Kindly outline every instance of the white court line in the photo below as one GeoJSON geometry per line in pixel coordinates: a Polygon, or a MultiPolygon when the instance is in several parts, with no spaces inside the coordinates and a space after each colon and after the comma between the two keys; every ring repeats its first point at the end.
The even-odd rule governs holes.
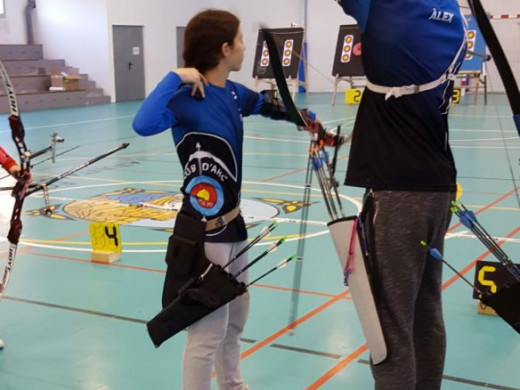
{"type": "Polygon", "coordinates": [[[480,129],[476,130],[470,129],[456,129],[450,128],[449,133],[456,132],[460,132],[479,133],[512,133],[517,134],[517,130],[510,130],[490,129],[480,129]]]}
{"type": "MultiPolygon", "coordinates": [[[[478,239],[474,234],[470,233],[466,230],[463,230],[463,231],[455,233],[447,233],[445,237],[446,240],[456,238],[463,238],[478,239]]],[[[503,241],[509,243],[520,243],[520,239],[516,238],[498,237],[491,237],[496,241],[503,241]]]]}
{"type": "Polygon", "coordinates": [[[468,139],[461,139],[453,140],[455,139],[450,139],[450,143],[457,142],[471,142],[496,141],[513,140],[517,140],[520,138],[516,137],[505,137],[503,138],[488,138],[468,139]]]}
{"type": "Polygon", "coordinates": [[[350,124],[354,122],[356,118],[354,117],[345,117],[347,118],[343,118],[327,121],[323,121],[322,123],[326,125],[328,124],[337,123],[343,123],[350,124]]]}
{"type": "MultiPolygon", "coordinates": [[[[510,118],[513,116],[506,115],[486,114],[463,113],[458,113],[451,111],[450,110],[449,117],[468,117],[475,118],[473,117],[488,118],[510,118]]],[[[472,107],[476,107],[478,106],[474,106],[472,107]]]]}
{"type": "MultiPolygon", "coordinates": [[[[451,146],[451,149],[505,149],[506,147],[504,146],[451,146]]],[[[509,150],[516,149],[520,149],[520,146],[507,146],[507,150],[508,148],[509,150]]]]}
{"type": "MultiPolygon", "coordinates": [[[[130,115],[128,116],[113,117],[107,118],[98,119],[83,121],[70,122],[62,123],[58,123],[51,125],[36,126],[30,127],[25,127],[25,130],[29,130],[47,128],[54,128],[62,126],[72,126],[80,124],[84,124],[101,122],[121,119],[132,118],[134,117],[134,115],[130,115]]],[[[11,130],[2,130],[0,133],[11,133],[11,130]]]]}
{"type": "MultiPolygon", "coordinates": [[[[161,181],[156,180],[152,181],[133,181],[118,183],[106,183],[94,185],[60,188],[49,191],[51,193],[74,190],[98,187],[104,187],[112,185],[146,184],[177,183],[183,182],[180,180],[173,180],[161,181]]],[[[19,244],[25,246],[46,248],[49,249],[85,252],[90,252],[91,248],[83,248],[49,245],[32,243],[20,240],[19,244]]],[[[243,181],[244,184],[253,184],[265,186],[292,188],[303,190],[304,186],[286,184],[270,183],[251,181],[243,181]]],[[[164,253],[165,249],[145,249],[139,250],[133,249],[131,250],[123,250],[123,253],[164,253]]],[[[339,194],[341,198],[350,202],[356,207],[359,213],[361,209],[361,203],[357,200],[351,197],[341,194],[339,194]]],[[[307,239],[329,234],[328,228],[315,233],[305,235],[305,239],[307,239]]],[[[256,244],[259,246],[271,245],[273,241],[267,241],[256,244]]],[[[286,242],[291,242],[299,240],[301,237],[295,237],[286,239],[286,242]]],[[[318,221],[312,221],[311,224],[326,225],[326,222],[318,221]]],[[[321,192],[320,188],[311,188],[311,191],[317,192],[321,192]]],[[[284,222],[295,223],[290,219],[286,219],[284,222]]],[[[6,241],[5,237],[0,237],[0,240],[6,241]]]]}
{"type": "MultiPolygon", "coordinates": [[[[82,252],[92,252],[92,248],[84,248],[61,246],[41,244],[33,243],[22,240],[18,243],[24,246],[60,250],[82,252]]],[[[165,243],[161,249],[123,249],[122,253],[165,253],[167,243],[165,243]]],[[[328,230],[323,230],[323,231],[311,234],[306,234],[305,239],[313,238],[324,235],[329,233],[328,230]]],[[[270,245],[277,240],[271,241],[262,241],[254,245],[256,246],[265,246],[270,245]]],[[[295,237],[284,240],[286,243],[295,241],[300,239],[299,237],[295,237]]],[[[2,241],[6,238],[1,237],[2,241]]]]}
{"type": "Polygon", "coordinates": [[[261,137],[257,136],[245,135],[244,138],[247,139],[261,140],[270,141],[282,142],[291,143],[303,143],[308,144],[309,140],[286,139],[281,138],[277,138],[261,137]]]}

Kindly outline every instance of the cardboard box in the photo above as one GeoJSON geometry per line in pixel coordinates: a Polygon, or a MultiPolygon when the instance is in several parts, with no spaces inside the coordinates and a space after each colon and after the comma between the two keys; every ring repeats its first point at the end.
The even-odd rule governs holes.
{"type": "Polygon", "coordinates": [[[63,72],[58,73],[54,72],[51,75],[51,85],[49,89],[51,91],[76,91],[82,89],[80,83],[82,77],[78,74],[71,74],[63,72]]]}

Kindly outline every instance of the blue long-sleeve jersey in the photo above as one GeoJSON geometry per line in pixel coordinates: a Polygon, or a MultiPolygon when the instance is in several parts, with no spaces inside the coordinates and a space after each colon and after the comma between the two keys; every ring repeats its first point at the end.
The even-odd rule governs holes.
{"type": "MultiPolygon", "coordinates": [[[[201,215],[209,219],[222,215],[239,206],[242,175],[243,117],[254,114],[259,114],[263,99],[261,95],[239,84],[228,80],[224,88],[210,84],[205,87],[205,98],[197,99],[191,96],[191,85],[183,85],[180,76],[170,71],[144,101],[133,122],[133,129],[142,136],[149,136],[171,129],[178,156],[183,169],[183,184],[181,190],[185,196],[185,207],[190,207],[201,215]]],[[[246,233],[243,221],[240,216],[229,225],[209,235],[219,238],[215,241],[240,240],[245,239],[246,233]]]]}
{"type": "MultiPolygon", "coordinates": [[[[243,117],[260,114],[274,119],[289,120],[282,103],[266,95],[255,92],[238,83],[227,80],[224,88],[210,84],[205,87],[205,97],[200,100],[191,96],[192,85],[183,85],[180,76],[170,71],[144,101],[133,122],[133,128],[140,135],[149,136],[171,129],[178,156],[183,169],[183,182],[181,190],[184,195],[183,207],[189,207],[200,215],[210,219],[223,215],[239,206],[242,176],[243,117]]],[[[207,240],[217,242],[242,240],[248,237],[243,219],[239,216],[226,226],[208,233],[207,240]]]]}
{"type": "Polygon", "coordinates": [[[456,0],[339,0],[344,11],[356,19],[362,32],[362,59],[367,78],[373,84],[380,87],[378,92],[366,88],[357,114],[345,184],[373,189],[415,191],[454,191],[456,184],[456,172],[454,160],[449,146],[447,112],[453,84],[447,76],[456,72],[462,61],[465,49],[465,34],[464,21],[456,0]],[[433,88],[399,97],[388,97],[383,90],[412,85],[420,86],[428,84],[438,85],[433,88]]]}
{"type": "Polygon", "coordinates": [[[387,86],[418,85],[427,83],[437,79],[447,70],[463,41],[464,22],[457,1],[453,0],[342,0],[340,3],[345,12],[356,19],[362,32],[362,40],[363,62],[367,77],[373,83],[387,86]]]}

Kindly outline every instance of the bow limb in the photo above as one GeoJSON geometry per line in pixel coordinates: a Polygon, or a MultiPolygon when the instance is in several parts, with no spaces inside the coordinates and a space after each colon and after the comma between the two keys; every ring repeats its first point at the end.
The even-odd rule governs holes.
{"type": "Polygon", "coordinates": [[[513,113],[513,117],[517,131],[520,136],[520,92],[511,67],[506,57],[503,49],[499,41],[480,0],[468,0],[470,8],[493,57],[504,86],[513,113]]]}
{"type": "Polygon", "coordinates": [[[281,61],[274,33],[266,28],[262,27],[261,29],[268,49],[271,66],[274,74],[280,96],[283,102],[287,112],[292,122],[296,124],[299,127],[306,127],[307,123],[294,103],[289,90],[281,61]]]}
{"type": "Polygon", "coordinates": [[[15,259],[17,247],[22,230],[21,214],[24,200],[31,180],[31,175],[29,153],[25,143],[25,131],[19,113],[18,104],[13,86],[2,62],[0,60],[0,75],[6,90],[10,112],[9,121],[12,134],[12,138],[15,143],[20,159],[20,170],[17,175],[17,182],[13,189],[12,195],[15,199],[10,222],[10,226],[7,238],[9,242],[8,260],[0,284],[0,299],[2,298],[11,273],[11,269],[15,259]]]}
{"type": "MultiPolygon", "coordinates": [[[[517,83],[510,65],[506,57],[503,49],[491,24],[487,14],[480,0],[468,0],[468,4],[474,16],[483,36],[494,59],[499,74],[502,80],[513,114],[513,118],[517,131],[520,137],[520,92],[517,83]]],[[[509,167],[518,205],[520,208],[520,196],[506,142],[504,141],[504,146],[506,151],[509,167]]]]}

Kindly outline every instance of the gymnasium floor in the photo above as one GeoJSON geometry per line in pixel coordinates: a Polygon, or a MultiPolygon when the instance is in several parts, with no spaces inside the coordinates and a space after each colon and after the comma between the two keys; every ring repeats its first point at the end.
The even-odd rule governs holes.
{"type": "MultiPolygon", "coordinates": [[[[146,334],[145,323],[158,312],[165,268],[164,253],[175,213],[134,207],[136,203],[156,198],[172,200],[179,192],[181,173],[169,131],[149,139],[134,135],[130,123],[140,103],[121,103],[107,105],[23,113],[27,145],[34,150],[47,146],[50,134],[55,131],[67,141],[58,147],[58,152],[79,144],[80,148],[58,157],[56,164],[44,163],[33,169],[37,181],[58,174],[125,142],[131,142],[129,148],[55,184],[50,194],[55,210],[52,217],[42,216],[43,198],[38,193],[25,200],[22,238],[6,297],[0,304],[0,336],[7,346],[0,352],[0,390],[142,390],[179,389],[184,331],[156,350],[146,334]],[[90,263],[89,221],[119,220],[123,245],[122,259],[110,265],[90,263]]],[[[252,390],[346,389],[369,390],[373,387],[366,345],[350,298],[342,283],[337,259],[326,227],[327,213],[314,178],[305,251],[298,320],[294,335],[287,330],[294,264],[279,270],[250,289],[253,304],[243,339],[242,371],[252,390]]],[[[520,140],[513,126],[508,104],[503,96],[491,96],[489,105],[475,105],[469,96],[451,111],[451,138],[463,193],[460,200],[479,215],[480,222],[496,237],[504,240],[503,247],[513,260],[520,261],[520,210],[514,192],[504,141],[507,145],[514,177],[520,182],[520,140]]],[[[287,234],[288,242],[252,269],[250,276],[259,275],[284,258],[296,252],[308,143],[307,135],[297,132],[292,125],[256,117],[245,120],[243,213],[251,224],[249,237],[254,237],[266,223],[261,219],[280,218],[280,222],[269,241],[287,234]]],[[[443,390],[520,389],[520,336],[499,318],[477,314],[471,289],[447,268],[444,272],[444,310],[449,340],[443,390]]],[[[445,258],[473,281],[475,260],[491,260],[484,246],[454,219],[446,243],[445,258]]],[[[357,107],[340,103],[332,107],[330,94],[312,94],[305,102],[301,97],[298,105],[310,107],[331,125],[342,124],[344,132],[351,128],[357,107]]],[[[6,237],[13,200],[6,191],[0,193],[0,244],[2,267],[7,257],[6,237]]],[[[347,214],[355,214],[362,190],[340,187],[347,214]]],[[[15,154],[6,115],[0,115],[0,144],[15,154]]],[[[341,151],[337,178],[343,180],[349,149],[345,146],[341,151]]],[[[264,241],[250,251],[251,258],[267,248],[264,241]]],[[[8,186],[13,180],[5,178],[0,186],[8,186]]]]}

